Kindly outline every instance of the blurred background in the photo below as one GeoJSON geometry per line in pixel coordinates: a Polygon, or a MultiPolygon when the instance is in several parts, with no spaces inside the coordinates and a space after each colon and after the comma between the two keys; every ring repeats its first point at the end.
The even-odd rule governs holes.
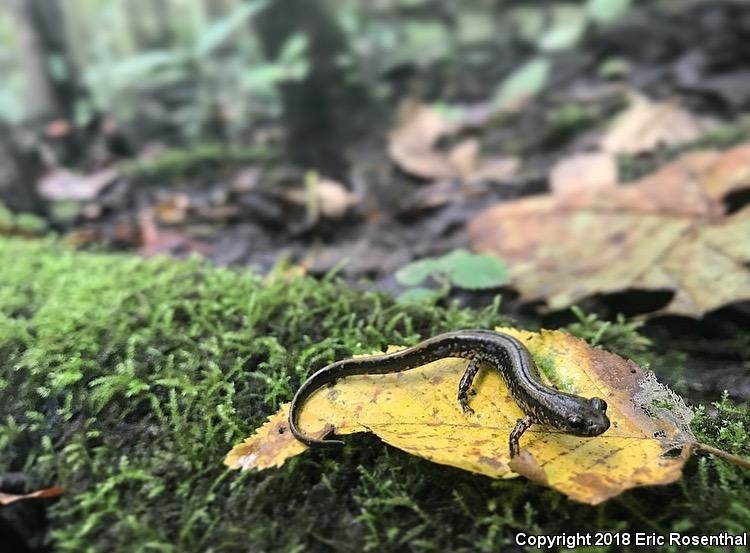
{"type": "MultiPolygon", "coordinates": [[[[633,183],[689,150],[740,145],[748,135],[750,11],[745,2],[600,0],[548,1],[481,0],[466,6],[443,0],[70,0],[6,0],[0,6],[0,233],[33,236],[55,233],[80,248],[136,251],[144,255],[198,253],[221,265],[250,266],[266,272],[281,261],[318,276],[335,269],[352,281],[365,277],[381,288],[400,289],[397,271],[414,260],[462,249],[492,250],[469,225],[491,205],[553,191],[562,180],[599,184],[633,183]],[[576,159],[585,152],[600,157],[576,159]]],[[[745,205],[740,185],[727,190],[727,214],[745,205]]]]}
{"type": "MultiPolygon", "coordinates": [[[[477,218],[492,205],[557,190],[560,182],[594,183],[634,183],[686,152],[707,147],[725,149],[743,142],[748,135],[750,10],[745,2],[600,0],[548,1],[481,0],[465,5],[443,0],[5,0],[0,7],[0,233],[32,236],[56,233],[77,247],[181,256],[198,253],[221,265],[250,266],[265,272],[282,262],[318,276],[335,269],[353,282],[366,277],[382,288],[402,290],[397,271],[413,261],[458,250],[493,250],[480,236],[494,235],[477,218]]],[[[739,185],[727,190],[727,214],[742,208],[745,197],[739,185]]],[[[661,210],[680,204],[678,190],[661,210]]],[[[494,249],[501,262],[514,254],[494,249]]]]}

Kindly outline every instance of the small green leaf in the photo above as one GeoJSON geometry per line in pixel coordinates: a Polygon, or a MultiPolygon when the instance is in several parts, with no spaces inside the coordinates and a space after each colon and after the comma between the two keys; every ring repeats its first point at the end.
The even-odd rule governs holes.
{"type": "Polygon", "coordinates": [[[396,301],[401,304],[412,303],[423,303],[432,300],[437,296],[437,292],[435,290],[424,287],[415,287],[402,292],[396,299],[396,301]]]}
{"type": "Polygon", "coordinates": [[[548,52],[556,52],[574,47],[580,40],[586,28],[586,17],[583,11],[577,9],[563,12],[560,13],[552,27],[542,34],[540,38],[537,42],[537,46],[543,51],[548,52]]]}
{"type": "Polygon", "coordinates": [[[630,72],[631,68],[630,63],[625,58],[611,58],[604,61],[599,67],[597,73],[601,76],[607,78],[613,78],[624,77],[630,72]]]}
{"type": "Polygon", "coordinates": [[[532,97],[542,91],[546,83],[550,68],[550,61],[545,58],[535,58],[524,64],[505,79],[505,81],[501,84],[496,101],[498,108],[503,109],[509,108],[532,97]]]}
{"type": "Polygon", "coordinates": [[[206,56],[218,47],[222,45],[236,32],[246,24],[247,20],[264,9],[269,2],[266,0],[256,0],[240,4],[232,13],[209,26],[206,30],[201,33],[194,48],[195,55],[200,56],[206,56]]]}
{"type": "Polygon", "coordinates": [[[590,18],[598,23],[607,24],[612,22],[623,16],[631,8],[631,0],[588,0],[586,8],[587,13],[590,18]]]}
{"type": "Polygon", "coordinates": [[[429,276],[441,275],[449,281],[451,285],[466,289],[481,289],[492,288],[505,284],[508,280],[507,268],[501,260],[493,256],[477,254],[461,249],[457,249],[439,258],[428,258],[411,263],[399,270],[396,274],[396,278],[402,285],[413,286],[420,284],[429,276]]]}
{"type": "Polygon", "coordinates": [[[427,258],[410,263],[398,270],[395,275],[396,280],[401,284],[407,286],[414,286],[422,283],[429,276],[439,270],[435,258],[427,258]]]}
{"type": "Polygon", "coordinates": [[[493,256],[487,255],[472,255],[460,264],[456,266],[450,276],[452,284],[460,288],[467,289],[485,289],[498,287],[508,282],[508,273],[506,265],[499,259],[493,256]]]}

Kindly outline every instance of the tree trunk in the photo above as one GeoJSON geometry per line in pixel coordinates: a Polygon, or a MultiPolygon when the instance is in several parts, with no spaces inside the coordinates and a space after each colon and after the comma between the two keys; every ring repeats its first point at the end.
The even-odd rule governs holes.
{"type": "Polygon", "coordinates": [[[13,211],[33,213],[44,215],[46,211],[46,204],[37,193],[36,186],[40,165],[33,147],[24,147],[18,135],[9,125],[0,120],[0,201],[13,211]]]}
{"type": "Polygon", "coordinates": [[[309,73],[304,80],[282,84],[281,90],[283,101],[288,153],[292,160],[306,168],[316,168],[328,175],[339,178],[347,177],[346,147],[361,137],[362,128],[356,120],[371,113],[372,102],[363,86],[352,84],[336,61],[348,50],[345,37],[320,0],[275,0],[255,21],[256,30],[260,37],[265,54],[271,60],[277,59],[288,39],[297,33],[304,33],[308,40],[309,73]]]}
{"type": "Polygon", "coordinates": [[[27,83],[26,103],[30,118],[37,121],[56,119],[71,120],[75,109],[75,103],[81,92],[76,68],[69,51],[65,34],[64,18],[59,0],[10,0],[9,4],[17,21],[21,42],[20,55],[27,83]]]}

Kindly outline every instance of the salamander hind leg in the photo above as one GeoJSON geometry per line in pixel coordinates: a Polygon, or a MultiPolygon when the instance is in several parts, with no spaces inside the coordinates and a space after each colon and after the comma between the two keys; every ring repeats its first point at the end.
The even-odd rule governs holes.
{"type": "Polygon", "coordinates": [[[473,414],[474,410],[468,405],[468,395],[472,392],[471,387],[474,379],[479,369],[479,363],[478,359],[474,358],[470,360],[466,370],[459,384],[457,398],[459,403],[465,414],[473,414]]]}
{"type": "Polygon", "coordinates": [[[509,438],[510,457],[512,458],[520,453],[520,449],[519,442],[520,438],[523,434],[534,422],[531,416],[527,415],[522,419],[519,418],[514,428],[511,432],[509,438]]]}

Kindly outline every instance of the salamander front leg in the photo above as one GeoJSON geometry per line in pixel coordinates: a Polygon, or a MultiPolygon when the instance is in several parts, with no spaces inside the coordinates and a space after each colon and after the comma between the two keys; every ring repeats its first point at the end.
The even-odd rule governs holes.
{"type": "Polygon", "coordinates": [[[526,415],[523,419],[519,419],[510,434],[509,441],[510,457],[512,458],[519,454],[520,452],[519,440],[522,435],[534,422],[531,416],[526,415]]]}
{"type": "Polygon", "coordinates": [[[468,399],[467,397],[470,391],[474,379],[479,369],[479,362],[475,359],[471,359],[463,376],[459,384],[457,398],[465,414],[473,414],[474,410],[468,405],[468,399]]]}

